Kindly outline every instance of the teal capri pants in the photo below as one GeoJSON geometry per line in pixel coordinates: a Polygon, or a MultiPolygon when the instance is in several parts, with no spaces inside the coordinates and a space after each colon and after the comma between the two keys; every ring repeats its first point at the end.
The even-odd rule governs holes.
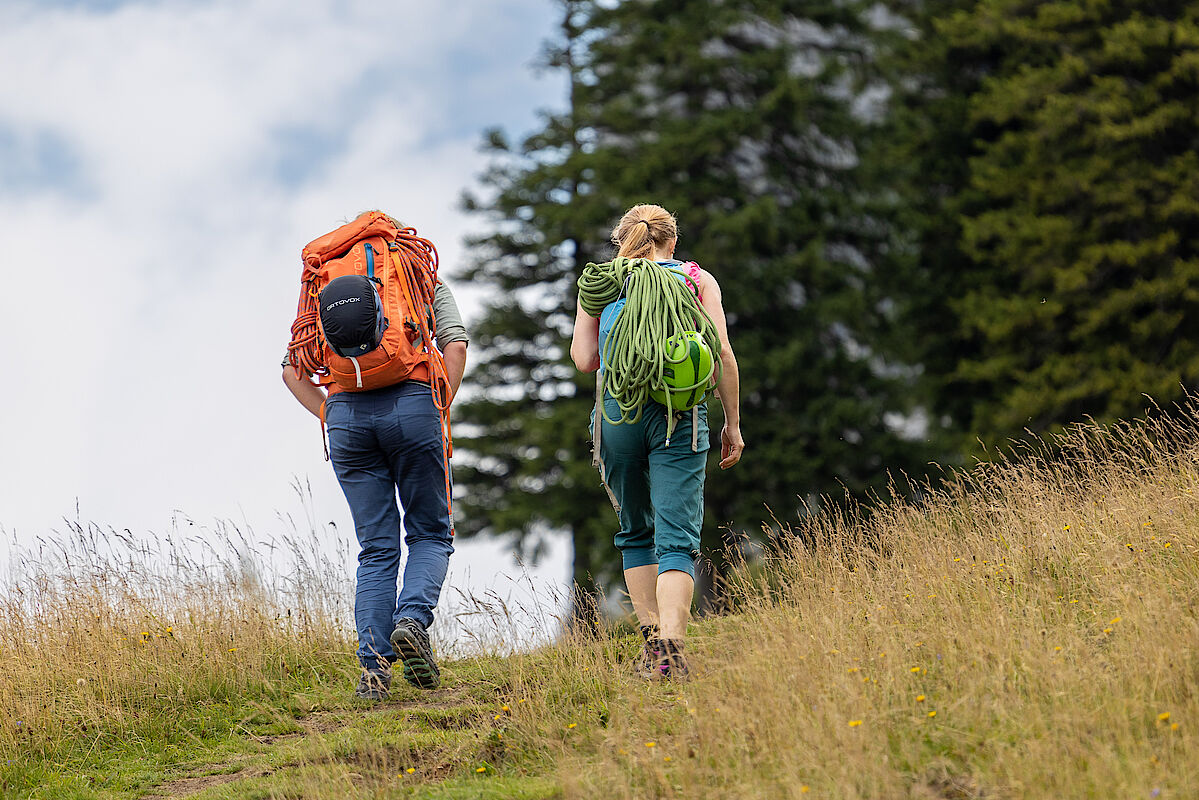
{"type": "MultiPolygon", "coordinates": [[[[669,570],[680,570],[694,577],[694,559],[698,555],[703,517],[703,495],[709,438],[706,407],[698,406],[698,413],[679,412],[668,448],[666,444],[667,419],[665,406],[650,401],[637,423],[614,425],[600,418],[599,455],[601,474],[617,506],[621,527],[614,540],[622,555],[624,569],[657,564],[659,574],[669,570]],[[698,424],[698,430],[693,432],[693,418],[698,424]]],[[[619,419],[619,410],[615,399],[605,396],[608,416],[619,419]]]]}

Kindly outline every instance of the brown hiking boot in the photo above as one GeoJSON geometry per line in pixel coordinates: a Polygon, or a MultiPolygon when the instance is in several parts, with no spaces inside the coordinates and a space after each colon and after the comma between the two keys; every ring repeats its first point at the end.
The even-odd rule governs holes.
{"type": "Polygon", "coordinates": [[[640,630],[644,640],[642,650],[634,665],[634,672],[638,677],[648,680],[658,677],[658,664],[661,652],[661,643],[657,626],[641,626],[640,630]]]}
{"type": "Polygon", "coordinates": [[[689,679],[690,673],[689,667],[683,652],[684,645],[682,640],[660,639],[659,643],[661,648],[657,662],[657,673],[662,680],[672,680],[685,681],[689,679]]]}

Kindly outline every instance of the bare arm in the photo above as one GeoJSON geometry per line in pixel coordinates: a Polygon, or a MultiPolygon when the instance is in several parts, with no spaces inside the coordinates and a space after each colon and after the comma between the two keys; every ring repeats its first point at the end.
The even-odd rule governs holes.
{"type": "Polygon", "coordinates": [[[728,335],[727,322],[723,308],[721,291],[715,278],[705,272],[701,282],[702,304],[712,319],[721,343],[721,374],[717,386],[717,393],[723,407],[725,420],[721,435],[722,445],[720,467],[725,470],[737,464],[745,447],[739,425],[739,375],[737,362],[728,335]]]}
{"type": "Polygon", "coordinates": [[[443,357],[447,374],[451,387],[451,401],[457,395],[465,370],[467,354],[467,341],[455,341],[447,344],[443,353],[443,357]]]}
{"type": "Polygon", "coordinates": [[[584,311],[581,304],[577,304],[576,314],[570,350],[571,357],[577,368],[582,372],[594,372],[600,365],[598,346],[599,319],[591,316],[584,311]]]}
{"type": "Polygon", "coordinates": [[[305,376],[297,377],[294,368],[286,365],[283,369],[283,381],[296,399],[311,413],[319,418],[323,419],[323,406],[327,396],[321,388],[314,384],[305,376]]]}

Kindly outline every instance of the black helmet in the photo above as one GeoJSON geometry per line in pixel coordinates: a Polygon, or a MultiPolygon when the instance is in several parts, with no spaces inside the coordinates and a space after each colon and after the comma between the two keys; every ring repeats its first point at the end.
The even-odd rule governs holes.
{"type": "Polygon", "coordinates": [[[328,344],[335,352],[344,357],[357,357],[378,348],[389,321],[384,317],[382,300],[371,279],[360,275],[345,275],[331,280],[320,293],[319,301],[321,326],[328,344]]]}

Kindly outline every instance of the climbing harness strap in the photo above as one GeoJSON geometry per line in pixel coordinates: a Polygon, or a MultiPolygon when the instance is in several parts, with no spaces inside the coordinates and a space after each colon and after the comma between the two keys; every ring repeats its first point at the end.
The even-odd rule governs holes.
{"type": "Polygon", "coordinates": [[[593,457],[592,461],[593,465],[599,472],[602,484],[616,513],[619,515],[621,511],[621,506],[608,482],[606,469],[602,459],[600,448],[601,444],[603,418],[600,410],[603,402],[604,383],[603,371],[599,369],[597,373],[596,394],[596,404],[593,413],[593,457]]]}

